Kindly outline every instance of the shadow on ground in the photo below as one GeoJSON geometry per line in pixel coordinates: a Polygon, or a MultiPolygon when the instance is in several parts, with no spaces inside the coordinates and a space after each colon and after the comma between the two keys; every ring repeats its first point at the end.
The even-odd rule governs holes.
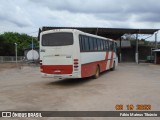
{"type": "Polygon", "coordinates": [[[90,81],[95,80],[91,77],[87,78],[85,78],[81,79],[83,78],[75,79],[62,79],[51,82],[46,85],[49,85],[54,86],[54,85],[58,86],[56,85],[61,86],[76,86],[84,84],[90,81]]]}
{"type": "MultiPolygon", "coordinates": [[[[56,85],[57,86],[76,86],[84,84],[92,81],[93,80],[97,80],[100,78],[96,79],[92,78],[94,77],[89,77],[87,78],[70,79],[61,79],[51,82],[47,83],[47,85],[51,85],[52,86],[56,85]]],[[[101,77],[107,74],[109,71],[104,71],[106,72],[102,72],[100,75],[100,77],[101,77]]]]}

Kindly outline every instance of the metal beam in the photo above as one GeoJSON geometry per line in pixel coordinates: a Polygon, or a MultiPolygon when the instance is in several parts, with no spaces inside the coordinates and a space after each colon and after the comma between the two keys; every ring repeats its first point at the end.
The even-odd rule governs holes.
{"type": "Polygon", "coordinates": [[[122,37],[120,37],[120,51],[119,55],[120,59],[119,62],[122,62],[122,58],[121,49],[121,45],[122,37]]]}
{"type": "MultiPolygon", "coordinates": [[[[157,31],[155,34],[155,50],[157,49],[157,31]]],[[[155,53],[154,57],[155,55],[154,60],[155,65],[156,63],[156,58],[157,60],[156,56],[157,58],[156,53],[156,51],[155,53]]]]}
{"type": "Polygon", "coordinates": [[[135,60],[138,65],[139,62],[139,58],[138,45],[138,32],[136,35],[136,49],[135,56],[135,60]]]}

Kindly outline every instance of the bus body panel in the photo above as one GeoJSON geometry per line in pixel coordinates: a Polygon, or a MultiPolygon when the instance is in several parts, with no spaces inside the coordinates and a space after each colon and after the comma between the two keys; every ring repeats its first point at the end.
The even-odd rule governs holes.
{"type": "Polygon", "coordinates": [[[116,56],[114,52],[97,52],[97,54],[95,53],[81,53],[81,61],[82,59],[81,71],[82,77],[89,77],[94,75],[96,71],[95,72],[97,65],[100,67],[100,72],[101,72],[111,69],[113,66],[114,61],[116,66],[116,56]]]}
{"type": "MultiPolygon", "coordinates": [[[[42,61],[41,64],[42,64],[41,67],[42,76],[47,77],[67,78],[81,78],[93,76],[95,74],[97,65],[99,66],[100,70],[100,72],[111,69],[113,66],[114,61],[115,63],[116,67],[118,62],[116,53],[112,51],[106,51],[86,52],[81,52],[80,50],[79,35],[87,35],[92,37],[96,37],[95,35],[93,35],[76,30],[60,29],[62,30],[52,30],[41,33],[40,38],[41,41],[39,42],[42,42],[42,35],[51,33],[68,32],[72,33],[73,35],[73,45],[61,46],[42,46],[40,43],[40,60],[42,61]]],[[[103,38],[101,37],[97,37],[98,38],[103,38]]]]}
{"type": "MultiPolygon", "coordinates": [[[[76,37],[77,38],[75,31],[61,30],[59,31],[54,31],[44,32],[41,36],[40,38],[42,39],[42,35],[44,34],[55,33],[64,32],[68,32],[73,33],[73,45],[63,46],[40,46],[40,60],[42,60],[41,70],[42,74],[42,76],[51,77],[68,78],[78,78],[82,77],[79,75],[82,73],[78,72],[81,71],[79,66],[78,70],[80,71],[74,71],[74,65],[73,67],[74,61],[74,59],[79,59],[78,55],[79,50],[77,49],[79,44],[76,42],[75,41],[76,37]]],[[[42,42],[41,40],[40,42],[42,42]]]]}
{"type": "Polygon", "coordinates": [[[83,54],[83,51],[80,55],[81,64],[85,64],[93,62],[105,60],[106,54],[106,52],[84,52],[83,54]]]}

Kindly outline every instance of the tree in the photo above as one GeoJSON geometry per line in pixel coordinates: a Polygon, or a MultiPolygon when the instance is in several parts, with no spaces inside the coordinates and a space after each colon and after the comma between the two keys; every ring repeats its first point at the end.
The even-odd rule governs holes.
{"type": "Polygon", "coordinates": [[[37,47],[38,49],[39,45],[39,44],[37,40],[35,40],[37,39],[33,37],[26,34],[22,34],[10,32],[5,32],[5,33],[0,35],[0,56],[11,56],[15,55],[15,47],[14,43],[17,43],[18,45],[17,47],[18,55],[23,55],[24,53],[24,49],[30,48],[30,46],[28,45],[32,44],[32,39],[33,39],[35,47],[37,47]]]}

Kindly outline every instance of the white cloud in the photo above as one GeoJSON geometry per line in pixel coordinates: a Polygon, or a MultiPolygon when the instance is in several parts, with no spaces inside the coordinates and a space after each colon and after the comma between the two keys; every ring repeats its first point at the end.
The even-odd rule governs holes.
{"type": "Polygon", "coordinates": [[[26,9],[23,9],[23,6],[20,6],[15,2],[11,0],[2,0],[0,6],[0,21],[10,22],[10,24],[15,25],[18,27],[24,27],[32,25],[32,23],[29,18],[29,14],[26,14],[28,13],[24,10],[26,9]]]}
{"type": "Polygon", "coordinates": [[[1,0],[0,9],[0,28],[1,28],[0,32],[8,31],[15,31],[29,33],[36,31],[39,27],[46,26],[57,26],[88,27],[102,27],[125,28],[160,28],[160,17],[159,13],[160,9],[160,0],[144,0],[146,1],[132,0],[1,0]]]}

